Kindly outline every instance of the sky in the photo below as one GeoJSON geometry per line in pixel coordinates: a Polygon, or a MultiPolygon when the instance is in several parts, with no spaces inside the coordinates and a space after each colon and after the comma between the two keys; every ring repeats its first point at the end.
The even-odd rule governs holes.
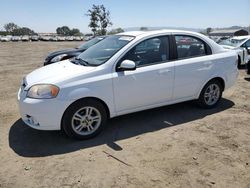
{"type": "Polygon", "coordinates": [[[0,5],[0,30],[3,29],[3,25],[10,22],[13,22],[22,27],[28,27],[37,32],[55,32],[57,27],[60,27],[66,25],[72,28],[78,28],[84,33],[91,31],[88,27],[89,21],[89,17],[86,16],[87,10],[91,8],[93,4],[99,5],[103,4],[110,12],[113,25],[110,29],[119,27],[123,28],[144,26],[149,27],[184,27],[188,28],[227,27],[235,25],[242,26],[250,26],[250,0],[122,0],[52,0],[1,0],[0,5]]]}

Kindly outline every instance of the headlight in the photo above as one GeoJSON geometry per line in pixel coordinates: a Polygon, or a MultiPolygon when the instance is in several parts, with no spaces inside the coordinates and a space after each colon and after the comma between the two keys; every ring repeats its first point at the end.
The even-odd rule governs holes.
{"type": "Polygon", "coordinates": [[[51,62],[56,62],[61,61],[65,56],[66,58],[67,54],[63,54],[56,56],[53,58],[52,58],[51,62]]]}
{"type": "Polygon", "coordinates": [[[42,99],[49,99],[54,98],[58,95],[59,91],[59,88],[56,86],[48,84],[38,84],[33,86],[28,90],[27,97],[31,98],[42,99]]]}

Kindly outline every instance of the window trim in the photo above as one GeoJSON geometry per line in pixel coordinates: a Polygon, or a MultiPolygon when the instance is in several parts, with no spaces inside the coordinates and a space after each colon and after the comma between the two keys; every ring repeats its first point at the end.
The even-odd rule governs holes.
{"type": "Polygon", "coordinates": [[[169,48],[169,60],[157,62],[152,63],[139,66],[136,66],[136,70],[138,68],[147,67],[145,66],[150,66],[154,65],[159,64],[167,63],[172,61],[176,59],[174,57],[173,55],[174,49],[172,45],[172,35],[170,34],[165,35],[167,34],[164,35],[152,36],[139,41],[136,43],[131,47],[122,55],[121,56],[117,61],[116,63],[115,70],[117,72],[121,72],[118,69],[119,65],[120,67],[121,61],[126,54],[135,47],[141,43],[147,40],[149,40],[155,38],[162,37],[166,37],[168,38],[169,48]]]}
{"type": "Polygon", "coordinates": [[[193,58],[201,57],[209,55],[212,55],[212,50],[211,48],[205,41],[198,37],[192,35],[184,34],[173,34],[172,37],[173,35],[172,39],[173,41],[173,45],[175,48],[175,59],[177,60],[181,60],[193,58]],[[178,56],[177,43],[175,37],[177,36],[184,36],[193,38],[203,43],[203,44],[205,48],[205,54],[203,55],[190,56],[188,57],[178,58],[178,56]]]}

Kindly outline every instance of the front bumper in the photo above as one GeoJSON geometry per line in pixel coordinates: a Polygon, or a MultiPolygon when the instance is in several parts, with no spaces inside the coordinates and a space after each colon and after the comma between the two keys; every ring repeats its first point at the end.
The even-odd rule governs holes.
{"type": "Polygon", "coordinates": [[[42,130],[60,130],[61,128],[61,120],[64,112],[71,103],[70,101],[62,101],[55,98],[56,99],[37,99],[27,98],[26,96],[27,92],[20,89],[18,93],[18,98],[19,110],[21,117],[25,124],[35,129],[42,130]]]}

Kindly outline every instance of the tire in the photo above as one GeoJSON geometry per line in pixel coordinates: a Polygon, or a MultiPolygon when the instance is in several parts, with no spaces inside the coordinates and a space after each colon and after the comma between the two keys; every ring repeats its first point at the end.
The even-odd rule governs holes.
{"type": "Polygon", "coordinates": [[[247,74],[250,74],[250,62],[249,60],[246,66],[247,70],[247,74]]]}
{"type": "Polygon", "coordinates": [[[238,63],[237,68],[240,69],[241,67],[241,59],[239,55],[238,58],[238,63]]]}
{"type": "Polygon", "coordinates": [[[62,121],[62,128],[66,134],[70,137],[81,140],[88,139],[96,136],[102,131],[106,124],[108,119],[107,112],[103,104],[93,99],[84,99],[82,100],[78,100],[68,107],[63,116],[62,121]]]}
{"type": "Polygon", "coordinates": [[[211,80],[205,85],[200,94],[198,101],[198,105],[203,108],[210,109],[215,107],[219,102],[221,100],[223,89],[221,82],[217,80],[211,80]]]}

